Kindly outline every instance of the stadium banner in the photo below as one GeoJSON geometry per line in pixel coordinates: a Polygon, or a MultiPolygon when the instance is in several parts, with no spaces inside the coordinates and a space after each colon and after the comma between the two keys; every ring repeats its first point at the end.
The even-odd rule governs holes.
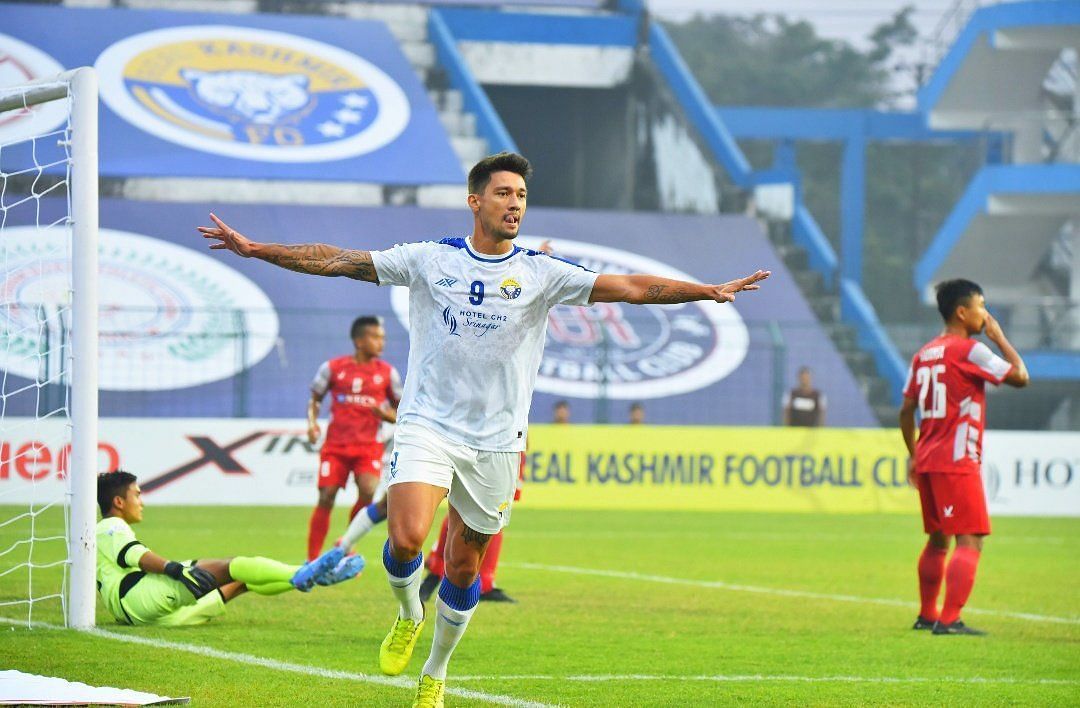
{"type": "MultiPolygon", "coordinates": [[[[877,429],[531,425],[525,477],[528,505],[544,508],[705,510],[836,513],[881,512],[918,512],[918,494],[906,481],[907,452],[896,429],[877,429]]],[[[987,431],[984,454],[983,475],[991,515],[1080,516],[1080,433],[987,431]]]]}
{"type": "MultiPolygon", "coordinates": [[[[136,475],[148,504],[220,505],[305,505],[315,503],[318,449],[307,442],[305,421],[298,419],[172,419],[104,418],[99,422],[99,472],[121,468],[136,475]]],[[[63,490],[71,448],[60,442],[68,438],[65,421],[8,418],[0,435],[0,504],[31,504],[40,499],[55,499],[63,490]]],[[[339,503],[355,499],[355,489],[339,496],[339,503]]]]}
{"type": "MultiPolygon", "coordinates": [[[[167,203],[103,198],[101,202],[100,269],[101,311],[101,413],[106,416],[287,418],[305,412],[312,378],[322,362],[352,350],[347,328],[359,314],[384,316],[387,338],[383,358],[407,376],[409,299],[405,288],[378,287],[349,279],[306,276],[225,252],[211,251],[194,227],[207,223],[210,210],[250,238],[296,243],[317,240],[364,250],[385,249],[400,241],[434,240],[467,234],[472,222],[463,194],[460,209],[315,207],[276,205],[167,203]]],[[[858,383],[757,222],[742,216],[701,216],[582,211],[532,207],[516,244],[533,249],[550,238],[557,255],[603,273],[648,273],[707,283],[770,268],[774,273],[764,289],[724,305],[706,301],[660,307],[601,302],[591,307],[558,306],[550,312],[547,342],[537,378],[533,412],[536,422],[547,422],[556,401],[570,400],[573,422],[625,422],[631,403],[642,402],[649,423],[688,425],[772,425],[783,391],[796,381],[799,366],[812,365],[815,385],[828,396],[827,423],[841,428],[878,425],[858,383]]],[[[0,325],[20,334],[19,347],[0,348],[0,367],[9,373],[7,415],[32,415],[38,404],[35,387],[19,385],[40,375],[37,353],[46,347],[28,333],[38,333],[36,284],[50,275],[36,268],[42,236],[33,224],[62,220],[66,205],[60,200],[28,200],[7,210],[5,228],[7,269],[21,271],[0,290],[7,299],[27,306],[0,311],[0,325]]],[[[457,317],[469,317],[465,297],[457,317]]]]}
{"type": "Polygon", "coordinates": [[[381,184],[463,184],[464,174],[432,102],[398,44],[382,22],[284,15],[198,13],[142,10],[41,7],[0,3],[0,86],[18,83],[69,68],[92,64],[98,71],[101,97],[100,170],[103,175],[357,181],[381,184]]]}
{"type": "MultiPolygon", "coordinates": [[[[531,508],[572,509],[646,509],[836,513],[918,513],[917,494],[905,483],[906,453],[895,430],[702,427],[533,425],[526,457],[524,504],[531,508]]],[[[317,448],[307,443],[303,419],[158,419],[102,419],[98,467],[103,471],[121,467],[136,474],[149,504],[206,505],[310,505],[316,500],[317,448]]],[[[1080,516],[1080,434],[989,432],[984,475],[992,515],[1080,516]]],[[[62,493],[69,450],[63,448],[64,422],[39,421],[30,433],[31,419],[7,419],[0,445],[0,504],[27,504],[62,493]]],[[[354,489],[339,494],[338,504],[352,504],[354,489]]]]}

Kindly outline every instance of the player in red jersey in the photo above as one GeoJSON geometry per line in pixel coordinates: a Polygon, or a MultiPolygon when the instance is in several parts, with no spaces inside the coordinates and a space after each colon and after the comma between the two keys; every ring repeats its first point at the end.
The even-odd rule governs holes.
{"type": "Polygon", "coordinates": [[[370,503],[381,476],[383,445],[378,436],[382,421],[395,422],[397,404],[401,394],[401,379],[395,368],[380,358],[385,342],[385,332],[378,317],[364,316],[353,321],[350,331],[355,350],[353,354],[338,357],[322,363],[313,381],[308,409],[308,439],[313,445],[321,435],[318,417],[323,399],[329,393],[331,398],[330,419],[325,440],[321,448],[318,482],[319,497],[309,523],[308,560],[319,557],[326,536],[336,495],[347,483],[350,473],[355,477],[359,494],[350,514],[350,519],[370,503]]]}
{"type": "Polygon", "coordinates": [[[981,287],[969,280],[957,279],[940,283],[936,288],[938,309],[945,321],[944,331],[916,352],[910,368],[899,418],[902,435],[909,451],[909,480],[919,491],[925,532],[930,536],[918,562],[921,609],[913,629],[932,629],[933,634],[985,634],[965,625],[958,617],[972,590],[984,537],[991,532],[980,471],[982,441],[985,422],[985,383],[1025,387],[1029,381],[1026,366],[993,317],[987,312],[981,287]],[[1004,360],[973,336],[983,333],[1001,350],[1004,360]],[[937,600],[943,579],[946,586],[944,604],[939,614],[937,600]],[[946,568],[946,557],[952,536],[957,542],[946,568]],[[917,441],[915,431],[916,409],[921,417],[917,441]]]}

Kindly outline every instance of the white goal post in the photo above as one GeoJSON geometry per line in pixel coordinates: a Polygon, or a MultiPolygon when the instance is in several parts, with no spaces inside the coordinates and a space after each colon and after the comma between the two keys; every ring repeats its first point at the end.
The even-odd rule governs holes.
{"type": "MultiPolygon", "coordinates": [[[[22,136],[0,142],[0,154],[16,145],[37,140],[55,140],[66,153],[65,175],[68,208],[66,221],[59,222],[68,230],[70,260],[70,287],[67,296],[70,338],[61,348],[61,385],[68,384],[62,405],[70,430],[71,451],[66,470],[66,574],[59,594],[67,626],[75,628],[91,628],[95,623],[96,503],[96,480],[98,461],[98,295],[97,291],[98,249],[98,85],[95,70],[85,67],[63,73],[54,78],[0,89],[0,118],[15,110],[30,116],[35,108],[52,101],[68,101],[67,127],[61,132],[22,136]]],[[[28,625],[33,615],[34,593],[32,583],[28,599],[28,625]]],[[[35,567],[32,555],[24,565],[29,575],[35,567]]],[[[35,179],[28,198],[40,197],[35,179]]],[[[46,172],[40,164],[36,166],[39,177],[46,172]]],[[[19,307],[18,303],[4,302],[3,307],[19,307]]]]}

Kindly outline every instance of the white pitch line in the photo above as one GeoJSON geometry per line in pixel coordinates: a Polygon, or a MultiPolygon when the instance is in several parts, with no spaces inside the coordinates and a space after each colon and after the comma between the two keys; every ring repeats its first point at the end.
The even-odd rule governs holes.
{"type": "Polygon", "coordinates": [[[901,677],[823,676],[771,675],[658,675],[642,674],[609,675],[525,675],[455,676],[453,680],[465,682],[502,681],[559,681],[588,683],[593,682],[638,681],[685,681],[727,683],[752,682],[848,683],[907,684],[933,683],[939,685],[954,683],[966,684],[1039,685],[1080,685],[1080,681],[1069,679],[993,677],[901,677]]]}
{"type": "MultiPolygon", "coordinates": [[[[157,648],[183,652],[215,659],[275,670],[325,678],[360,682],[412,690],[415,686],[415,680],[403,677],[391,677],[335,670],[282,661],[241,653],[224,651],[205,646],[175,642],[139,636],[118,633],[98,628],[82,630],[82,633],[101,638],[157,648]]],[[[523,708],[549,708],[550,704],[525,700],[513,697],[448,686],[444,691],[448,694],[495,704],[523,708]]],[[[63,629],[61,625],[33,622],[34,627],[46,629],[63,629]]],[[[0,623],[19,626],[27,623],[7,618],[0,618],[0,623]]]]}
{"type": "MultiPolygon", "coordinates": [[[[707,581],[611,570],[585,568],[570,566],[504,562],[503,567],[566,573],[571,574],[632,580],[718,589],[732,591],[831,601],[884,605],[909,608],[919,608],[917,603],[893,599],[822,593],[798,590],[726,583],[721,581],[707,581]]],[[[1051,616],[1027,613],[966,607],[963,612],[1061,624],[1080,625],[1080,618],[1051,616]]]]}
{"type": "MultiPolygon", "coordinates": [[[[796,537],[786,532],[724,531],[704,530],[700,531],[590,531],[588,535],[590,539],[676,538],[695,538],[781,541],[788,544],[793,541],[826,541],[849,542],[852,535],[820,532],[800,534],[796,537]]],[[[1065,537],[1048,536],[1011,536],[1000,534],[993,537],[993,545],[1019,543],[1065,545],[1066,541],[1065,537]]],[[[581,538],[582,532],[578,530],[519,530],[515,532],[515,538],[581,538]]],[[[859,540],[872,540],[896,543],[910,544],[910,534],[859,534],[859,540]]]]}

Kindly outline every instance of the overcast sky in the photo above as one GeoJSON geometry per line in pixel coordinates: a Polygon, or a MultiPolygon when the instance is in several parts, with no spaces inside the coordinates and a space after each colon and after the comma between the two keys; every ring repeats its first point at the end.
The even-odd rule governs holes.
{"type": "Polygon", "coordinates": [[[914,5],[913,21],[922,37],[930,37],[940,20],[953,5],[953,0],[823,0],[755,0],[749,3],[745,0],[647,0],[650,10],[656,15],[676,20],[684,20],[696,13],[745,14],[761,13],[778,14],[809,21],[816,27],[820,35],[847,40],[861,46],[874,27],[888,20],[898,10],[906,5],[914,5]]]}

